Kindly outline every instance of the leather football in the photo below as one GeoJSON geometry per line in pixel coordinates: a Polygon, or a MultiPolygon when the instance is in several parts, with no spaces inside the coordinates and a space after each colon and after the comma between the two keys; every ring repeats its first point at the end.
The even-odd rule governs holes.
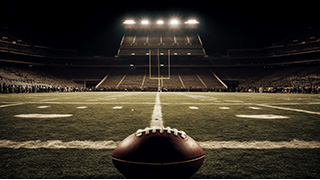
{"type": "Polygon", "coordinates": [[[172,129],[169,127],[165,128],[161,128],[149,128],[141,129],[125,138],[117,147],[112,154],[112,159],[115,166],[125,177],[130,178],[190,178],[201,166],[204,160],[205,153],[198,143],[184,132],[176,129],[172,129]]]}

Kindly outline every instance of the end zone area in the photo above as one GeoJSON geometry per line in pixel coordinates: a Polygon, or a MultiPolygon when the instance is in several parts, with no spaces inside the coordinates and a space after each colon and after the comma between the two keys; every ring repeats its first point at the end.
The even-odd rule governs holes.
{"type": "MultiPolygon", "coordinates": [[[[205,162],[201,168],[193,177],[198,178],[320,178],[320,150],[318,146],[320,141],[320,106],[320,96],[307,94],[261,94],[239,93],[216,93],[182,92],[180,93],[160,93],[162,120],[164,125],[184,131],[201,144],[212,142],[228,142],[229,146],[214,147],[206,146],[204,150],[206,154],[205,162]],[[269,148],[262,149],[245,147],[247,142],[257,144],[270,141],[269,148]],[[306,144],[289,147],[285,146],[279,147],[271,146],[279,142],[292,143],[301,142],[306,144]],[[317,146],[308,146],[313,142],[317,146]]],[[[153,92],[89,92],[86,93],[15,94],[0,95],[0,143],[0,170],[1,178],[124,178],[114,167],[111,159],[112,147],[99,149],[94,147],[105,141],[117,143],[135,131],[150,126],[156,101],[157,93],[153,92]],[[35,144],[34,148],[26,148],[29,141],[35,144]],[[14,148],[3,141],[19,144],[14,148]],[[68,146],[76,141],[77,146],[68,146]],[[43,145],[36,148],[37,142],[43,145]],[[24,116],[37,114],[41,116],[24,116]],[[91,145],[85,146],[85,141],[91,145]],[[58,115],[71,115],[66,117],[58,115]]]]}

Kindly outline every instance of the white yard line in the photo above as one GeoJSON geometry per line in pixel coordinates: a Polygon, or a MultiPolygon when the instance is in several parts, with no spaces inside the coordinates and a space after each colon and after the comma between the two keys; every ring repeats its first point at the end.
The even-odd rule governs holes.
{"type": "Polygon", "coordinates": [[[227,107],[219,107],[219,109],[224,110],[229,110],[231,108],[227,107]]]}
{"type": "MultiPolygon", "coordinates": [[[[63,101],[55,102],[40,102],[32,101],[18,102],[20,103],[14,102],[1,102],[4,103],[9,103],[5,105],[0,105],[0,108],[3,107],[13,106],[27,104],[73,104],[77,105],[86,104],[96,104],[98,105],[103,104],[107,105],[120,104],[145,105],[154,105],[154,102],[116,102],[118,101],[112,102],[97,102],[100,100],[91,100],[94,101],[98,101],[96,102],[87,102],[89,101],[83,102],[79,101],[71,102],[61,102],[63,101]]],[[[174,102],[170,103],[160,103],[163,105],[211,105],[230,106],[241,106],[245,105],[250,106],[263,106],[267,107],[272,105],[261,104],[251,103],[239,103],[219,102],[175,102],[177,103],[174,102]]],[[[300,105],[302,106],[308,104],[312,104],[310,103],[294,103],[296,104],[288,103],[279,103],[279,105],[300,105]]]]}
{"type": "Polygon", "coordinates": [[[211,141],[199,142],[200,146],[205,149],[224,149],[222,148],[231,149],[277,149],[281,148],[294,149],[315,149],[315,148],[319,149],[320,147],[320,142],[316,141],[309,141],[294,140],[290,141],[280,141],[276,142],[268,141],[249,141],[245,142],[233,141],[211,141]]]}
{"type": "Polygon", "coordinates": [[[86,106],[78,106],[77,109],[86,109],[88,107],[86,106]]]}
{"type": "MultiPolygon", "coordinates": [[[[22,102],[20,103],[12,105],[14,104],[8,104],[9,107],[10,106],[26,104],[58,104],[75,105],[85,105],[89,104],[98,105],[107,105],[122,104],[143,105],[154,105],[154,102],[22,102]]],[[[5,107],[6,107],[7,105],[2,105],[5,107]]],[[[5,103],[9,103],[9,102],[3,102],[5,103]]]]}
{"type": "Polygon", "coordinates": [[[264,114],[262,115],[236,115],[236,117],[244,118],[259,119],[287,119],[290,117],[279,115],[268,114],[264,114]]]}
{"type": "Polygon", "coordinates": [[[161,110],[160,93],[161,92],[157,92],[156,101],[156,103],[155,103],[153,112],[151,121],[150,126],[151,127],[163,127],[162,113],[161,110]]]}
{"type": "Polygon", "coordinates": [[[200,101],[211,101],[216,103],[218,100],[218,99],[214,97],[201,95],[195,94],[188,94],[182,93],[184,94],[180,93],[175,93],[175,94],[183,96],[194,99],[200,101]]]}
{"type": "Polygon", "coordinates": [[[268,105],[264,104],[256,104],[256,105],[270,108],[284,110],[290,111],[301,112],[305,113],[312,114],[320,115],[320,112],[317,112],[305,110],[299,109],[289,108],[277,106],[268,105]]]}
{"type": "Polygon", "coordinates": [[[16,104],[12,104],[0,105],[0,108],[14,106],[16,106],[26,104],[24,103],[14,103],[16,104]]]}
{"type": "Polygon", "coordinates": [[[122,106],[115,106],[111,109],[122,109],[122,106]]]}
{"type": "Polygon", "coordinates": [[[41,109],[45,109],[50,107],[52,106],[38,106],[37,108],[41,109]]]}
{"type": "MultiPolygon", "coordinates": [[[[37,149],[41,148],[50,149],[115,149],[120,142],[111,140],[101,141],[92,141],[88,140],[82,141],[66,141],[56,140],[42,141],[38,140],[30,141],[22,141],[0,140],[0,148],[5,148],[18,149],[22,148],[27,149],[37,149]]],[[[293,140],[291,141],[231,141],[205,141],[199,142],[200,146],[205,149],[281,149],[279,148],[288,149],[320,149],[320,142],[316,141],[311,141],[293,140]]]]}
{"type": "Polygon", "coordinates": [[[27,141],[19,142],[7,140],[0,140],[0,148],[7,148],[18,149],[22,148],[29,149],[37,149],[41,148],[52,149],[100,149],[115,149],[119,142],[115,142],[111,140],[109,141],[72,141],[64,142],[60,140],[56,140],[42,141],[38,140],[32,141],[27,141]]]}
{"type": "Polygon", "coordinates": [[[48,99],[44,99],[40,100],[41,102],[48,101],[54,101],[58,99],[59,98],[52,98],[48,99]]]}
{"type": "Polygon", "coordinates": [[[189,106],[189,109],[195,110],[200,109],[198,107],[194,106],[189,106]]]}
{"type": "Polygon", "coordinates": [[[14,117],[21,118],[61,118],[70,117],[74,115],[72,114],[17,114],[19,115],[14,115],[14,117]]]}
{"type": "Polygon", "coordinates": [[[262,108],[251,106],[247,108],[250,108],[248,109],[256,110],[260,110],[262,108]]]}

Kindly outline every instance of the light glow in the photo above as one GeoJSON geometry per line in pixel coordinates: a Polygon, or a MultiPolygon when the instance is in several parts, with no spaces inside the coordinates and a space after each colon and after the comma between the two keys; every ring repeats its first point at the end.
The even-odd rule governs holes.
{"type": "Polygon", "coordinates": [[[133,19],[127,19],[123,21],[123,24],[128,25],[134,25],[138,23],[143,26],[154,24],[152,25],[159,25],[159,26],[169,23],[167,24],[171,26],[175,26],[177,27],[184,22],[184,24],[189,25],[194,25],[199,24],[199,21],[197,19],[193,18],[185,20],[182,20],[176,17],[173,17],[167,21],[162,19],[154,20],[150,21],[150,20],[146,18],[136,22],[136,20],[132,18],[133,19]]]}
{"type": "Polygon", "coordinates": [[[156,23],[159,25],[163,25],[164,23],[164,21],[162,20],[158,20],[156,23]]]}
{"type": "Polygon", "coordinates": [[[143,25],[148,25],[149,23],[149,21],[147,20],[142,20],[141,23],[143,25]]]}
{"type": "Polygon", "coordinates": [[[189,24],[194,25],[195,24],[199,24],[199,22],[195,19],[189,19],[189,20],[185,22],[185,24],[189,24]]]}
{"type": "Polygon", "coordinates": [[[122,23],[125,24],[132,25],[137,23],[133,20],[131,19],[130,19],[126,20],[122,23]]]}
{"type": "Polygon", "coordinates": [[[178,25],[180,23],[178,19],[171,19],[170,22],[171,25],[178,25]]]}

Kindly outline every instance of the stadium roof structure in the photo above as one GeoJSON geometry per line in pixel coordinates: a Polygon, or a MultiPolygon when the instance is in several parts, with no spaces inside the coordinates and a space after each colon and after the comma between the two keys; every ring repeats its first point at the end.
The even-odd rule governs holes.
{"type": "Polygon", "coordinates": [[[130,56],[148,56],[150,52],[155,52],[156,49],[159,49],[165,56],[168,49],[169,51],[170,49],[171,55],[178,56],[206,56],[206,52],[204,48],[200,37],[197,31],[197,29],[199,22],[197,19],[189,19],[183,20],[178,18],[162,19],[164,18],[154,19],[149,19],[145,18],[141,19],[137,19],[131,18],[123,21],[125,32],[120,43],[120,47],[118,51],[117,56],[121,57],[130,56]]]}

